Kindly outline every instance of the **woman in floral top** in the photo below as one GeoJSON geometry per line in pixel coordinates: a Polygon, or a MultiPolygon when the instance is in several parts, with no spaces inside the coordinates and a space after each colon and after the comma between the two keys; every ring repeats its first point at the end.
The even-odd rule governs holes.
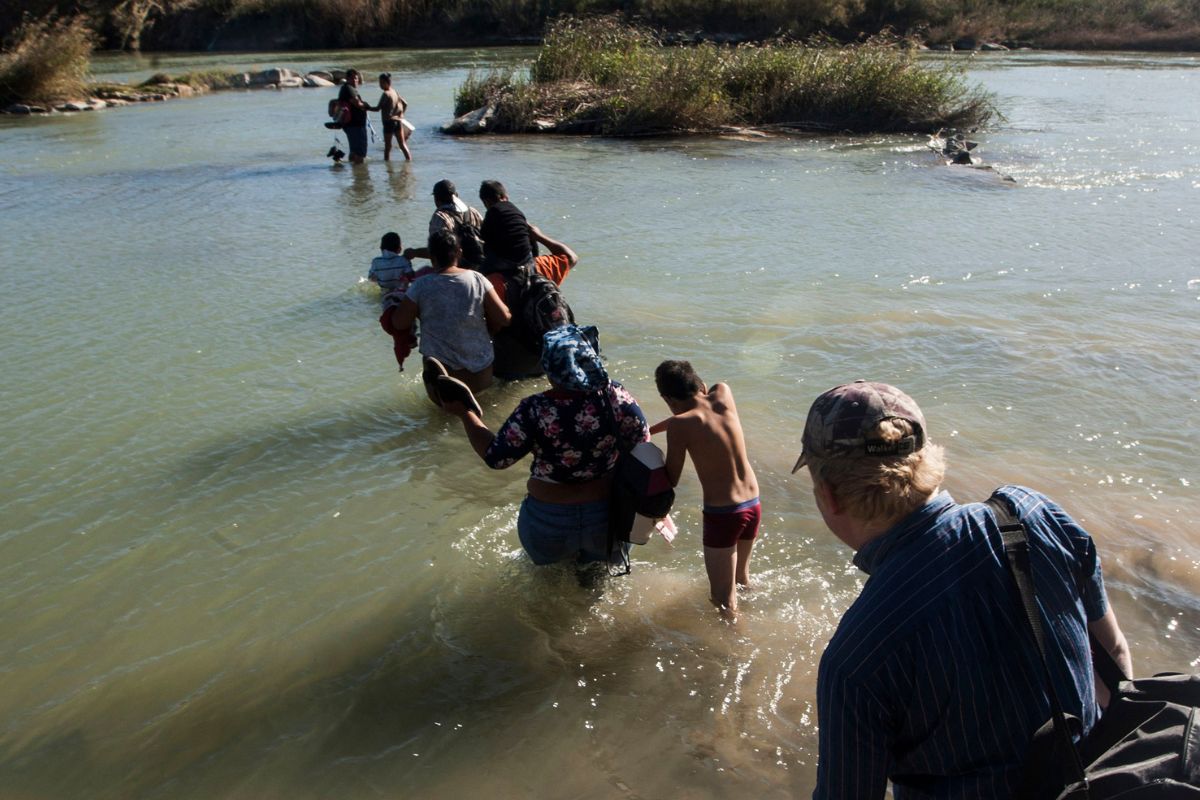
{"type": "Polygon", "coordinates": [[[627,554],[628,544],[609,553],[607,537],[608,497],[611,475],[620,453],[649,438],[647,422],[636,400],[621,384],[611,381],[599,357],[595,328],[566,325],[545,333],[541,363],[553,389],[524,398],[495,435],[476,414],[460,403],[444,403],[446,409],[461,416],[471,445],[492,469],[506,469],[530,453],[534,454],[526,497],[519,512],[518,531],[523,546],[536,565],[572,559],[578,562],[619,561],[627,554]]]}

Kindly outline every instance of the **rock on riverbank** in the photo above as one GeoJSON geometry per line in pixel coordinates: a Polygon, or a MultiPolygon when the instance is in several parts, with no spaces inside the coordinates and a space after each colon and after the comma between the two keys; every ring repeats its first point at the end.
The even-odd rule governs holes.
{"type": "Polygon", "coordinates": [[[345,80],[344,70],[315,71],[303,74],[286,68],[272,68],[253,72],[230,72],[191,74],[174,78],[160,74],[139,85],[97,83],[90,96],[57,103],[37,102],[15,103],[0,109],[0,113],[21,116],[57,113],[79,113],[148,102],[159,102],[178,97],[188,97],[226,89],[262,89],[319,88],[336,86],[345,80]]]}

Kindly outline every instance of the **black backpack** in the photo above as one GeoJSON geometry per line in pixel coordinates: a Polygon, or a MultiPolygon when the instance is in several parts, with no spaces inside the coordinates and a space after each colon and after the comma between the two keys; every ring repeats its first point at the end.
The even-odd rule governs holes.
{"type": "Polygon", "coordinates": [[[1064,712],[1057,697],[1048,670],[1053,630],[1042,627],[1029,560],[1029,545],[1026,530],[1002,496],[995,494],[987,501],[997,518],[1009,567],[1020,594],[1028,628],[1039,651],[1042,682],[1051,700],[1052,716],[1034,735],[1016,796],[1025,800],[1101,800],[1107,798],[1173,800],[1200,799],[1200,675],[1166,674],[1130,681],[1100,643],[1091,638],[1093,666],[1111,693],[1111,702],[1096,725],[1077,746],[1072,740],[1070,731],[1079,722],[1064,712]]]}
{"type": "Polygon", "coordinates": [[[455,232],[459,240],[461,251],[460,266],[467,268],[478,268],[484,261],[484,246],[480,227],[473,222],[469,212],[465,211],[455,215],[456,221],[455,232]]]}
{"type": "Polygon", "coordinates": [[[662,451],[652,442],[640,442],[631,449],[621,453],[615,469],[610,499],[611,506],[609,524],[612,534],[616,540],[642,544],[647,542],[633,539],[630,534],[635,514],[652,519],[662,519],[670,513],[675,497],[674,487],[669,480],[662,451]]]}
{"type": "Polygon", "coordinates": [[[522,266],[506,281],[506,301],[513,315],[512,330],[518,341],[533,353],[541,353],[543,336],[545,332],[561,325],[575,323],[573,312],[556,284],[529,266],[522,266]]]}
{"type": "Polygon", "coordinates": [[[350,117],[350,106],[336,97],[328,102],[327,110],[330,120],[325,123],[325,127],[329,129],[342,129],[347,122],[348,124],[350,117]]]}
{"type": "MultiPolygon", "coordinates": [[[[631,573],[631,563],[623,555],[618,559],[613,559],[620,543],[647,544],[653,533],[653,521],[660,520],[669,514],[675,499],[675,492],[668,475],[662,451],[650,441],[642,441],[627,450],[621,451],[612,474],[609,501],[609,513],[607,537],[607,551],[609,555],[609,575],[613,576],[631,573]],[[617,573],[611,571],[614,564],[622,566],[624,571],[617,573]],[[637,520],[639,516],[643,518],[640,526],[637,520]]],[[[609,427],[620,448],[620,427],[617,422],[612,396],[606,398],[605,411],[609,427]]]]}

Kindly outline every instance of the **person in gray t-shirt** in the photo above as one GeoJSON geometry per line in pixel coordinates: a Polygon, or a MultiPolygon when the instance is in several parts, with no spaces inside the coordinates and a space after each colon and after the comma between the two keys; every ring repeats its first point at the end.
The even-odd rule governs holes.
{"type": "MultiPolygon", "coordinates": [[[[492,385],[492,363],[494,357],[491,334],[510,323],[512,314],[483,274],[458,267],[460,251],[457,237],[448,230],[439,230],[429,235],[428,250],[435,272],[417,279],[410,286],[405,297],[393,312],[392,323],[396,330],[410,329],[417,318],[421,321],[420,353],[441,362],[451,376],[463,381],[475,392],[492,385]]],[[[431,387],[427,386],[430,399],[439,403],[431,387]]]]}

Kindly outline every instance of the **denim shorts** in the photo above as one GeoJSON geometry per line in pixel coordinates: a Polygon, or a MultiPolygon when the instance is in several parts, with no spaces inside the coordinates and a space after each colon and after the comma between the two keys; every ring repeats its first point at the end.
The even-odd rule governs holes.
{"type": "Polygon", "coordinates": [[[628,553],[628,542],[615,547],[610,560],[607,548],[609,501],[605,500],[576,504],[546,503],[527,496],[521,506],[518,519],[518,534],[523,547],[535,565],[543,565],[572,560],[579,563],[612,561],[619,564],[628,553]]]}

